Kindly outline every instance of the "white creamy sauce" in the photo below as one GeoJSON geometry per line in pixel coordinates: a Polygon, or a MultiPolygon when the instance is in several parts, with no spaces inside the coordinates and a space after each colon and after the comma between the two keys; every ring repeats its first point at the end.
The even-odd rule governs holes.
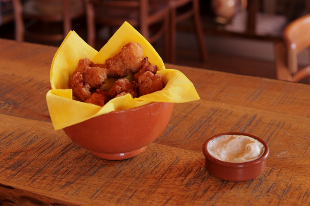
{"type": "Polygon", "coordinates": [[[248,136],[240,135],[224,135],[216,138],[210,141],[207,146],[208,152],[214,157],[220,160],[228,162],[246,162],[254,160],[258,158],[263,154],[265,149],[263,144],[257,140],[248,136]]]}

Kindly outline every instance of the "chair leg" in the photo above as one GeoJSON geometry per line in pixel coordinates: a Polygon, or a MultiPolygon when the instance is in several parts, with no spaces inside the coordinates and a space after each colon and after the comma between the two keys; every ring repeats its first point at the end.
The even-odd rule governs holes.
{"type": "Polygon", "coordinates": [[[285,44],[282,42],[277,42],[279,43],[275,43],[274,47],[275,65],[276,69],[277,79],[282,80],[288,81],[292,81],[292,76],[287,66],[287,50],[285,44]]]}
{"type": "Polygon", "coordinates": [[[87,1],[89,0],[85,0],[85,6],[87,22],[87,33],[88,35],[87,40],[88,44],[94,48],[95,48],[95,26],[94,13],[94,9],[92,5],[87,1]]]}
{"type": "Polygon", "coordinates": [[[163,44],[164,52],[164,60],[165,62],[169,62],[170,60],[170,56],[169,58],[170,52],[169,37],[170,37],[169,26],[169,12],[167,12],[166,16],[165,14],[164,25],[164,46],[163,44]]]}
{"type": "Polygon", "coordinates": [[[149,27],[148,10],[149,10],[148,5],[148,1],[144,0],[143,0],[139,2],[141,3],[139,11],[140,15],[138,16],[140,16],[139,20],[140,24],[140,32],[143,37],[147,40],[149,41],[150,38],[149,33],[149,27]]]}
{"type": "Polygon", "coordinates": [[[69,0],[64,0],[63,3],[63,31],[64,39],[68,33],[69,33],[71,29],[71,25],[70,10],[69,0]]]}
{"type": "Polygon", "coordinates": [[[170,39],[170,52],[169,59],[170,63],[175,63],[176,59],[176,8],[171,8],[170,13],[170,23],[169,27],[170,27],[169,31],[170,39]]]}
{"type": "Polygon", "coordinates": [[[15,37],[16,41],[24,41],[24,24],[22,16],[22,6],[20,0],[13,0],[14,11],[15,23],[15,37]]]}
{"type": "Polygon", "coordinates": [[[205,61],[207,60],[207,53],[205,45],[204,35],[203,33],[201,21],[199,13],[199,0],[193,0],[193,11],[194,15],[193,17],[195,28],[196,33],[198,42],[198,44],[200,51],[200,55],[202,60],[205,61]]]}

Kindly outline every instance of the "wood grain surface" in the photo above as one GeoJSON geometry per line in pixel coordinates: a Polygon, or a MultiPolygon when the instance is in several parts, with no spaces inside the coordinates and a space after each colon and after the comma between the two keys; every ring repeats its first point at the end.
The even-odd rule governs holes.
{"type": "Polygon", "coordinates": [[[122,161],[110,161],[99,159],[83,148],[71,142],[63,131],[54,131],[48,114],[45,97],[46,93],[49,88],[49,71],[52,60],[57,48],[0,39],[0,184],[0,205],[310,205],[310,132],[309,128],[310,102],[310,86],[302,84],[252,77],[172,65],[166,64],[167,68],[179,69],[193,82],[202,100],[180,104],[176,104],[170,121],[166,129],[156,141],[148,146],[146,150],[136,157],[122,161]],[[212,135],[230,131],[244,132],[259,136],[266,141],[270,149],[265,172],[253,180],[242,182],[230,182],[216,178],[206,170],[202,148],[203,143],[212,135]]]}

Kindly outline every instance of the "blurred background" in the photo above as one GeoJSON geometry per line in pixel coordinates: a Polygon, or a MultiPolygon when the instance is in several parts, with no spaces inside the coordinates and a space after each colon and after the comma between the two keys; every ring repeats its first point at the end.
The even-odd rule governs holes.
{"type": "MultiPolygon", "coordinates": [[[[200,0],[198,8],[206,53],[207,58],[204,60],[200,58],[199,49],[199,43],[197,43],[195,28],[191,19],[186,19],[176,24],[175,45],[176,49],[174,62],[167,60],[165,62],[180,65],[212,70],[277,79],[275,64],[274,45],[279,42],[283,41],[282,34],[283,30],[289,23],[302,16],[309,13],[309,0],[204,0],[200,0]]],[[[0,38],[14,40],[16,40],[16,16],[14,12],[13,0],[0,0],[0,38]]],[[[85,41],[88,41],[88,29],[87,14],[85,10],[83,14],[71,20],[71,29],[76,31],[85,41]]],[[[112,35],[115,30],[102,25],[96,29],[96,35],[107,39],[112,35]]],[[[39,41],[35,38],[31,39],[24,38],[22,41],[55,46],[59,46],[62,41],[39,41]]],[[[308,49],[298,54],[298,63],[301,67],[308,64],[308,49]]],[[[152,44],[161,55],[165,51],[162,38],[152,44]]],[[[192,7],[194,3],[190,2],[177,8],[177,12],[181,12],[192,7]]],[[[61,32],[63,29],[62,23],[58,23],[48,27],[61,32]]],[[[104,45],[104,41],[96,41],[96,49],[100,49],[104,45]]],[[[35,30],[43,30],[45,26],[42,23],[35,26],[35,30]]],[[[45,9],[43,13],[52,12],[53,7],[49,5],[45,9]]],[[[20,0],[21,5],[24,6],[27,0],[20,0]]],[[[307,79],[302,83],[310,83],[307,79]]],[[[125,12],[129,14],[131,10],[125,12]]],[[[26,23],[26,18],[22,20],[26,23]]],[[[85,7],[85,1],[82,5],[85,7]]]]}

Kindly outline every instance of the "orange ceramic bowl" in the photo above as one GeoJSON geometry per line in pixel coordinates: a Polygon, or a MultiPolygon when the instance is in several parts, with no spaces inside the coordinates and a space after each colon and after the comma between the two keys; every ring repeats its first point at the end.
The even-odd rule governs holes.
{"type": "Polygon", "coordinates": [[[230,181],[245,181],[250,180],[258,176],[263,173],[266,167],[266,160],[269,153],[269,149],[267,144],[260,138],[253,135],[244,133],[236,132],[230,132],[228,133],[224,133],[216,135],[210,138],[204,143],[203,147],[203,151],[205,158],[206,169],[213,175],[219,178],[230,181]],[[224,135],[242,135],[246,136],[251,137],[259,141],[263,144],[265,149],[263,154],[257,159],[251,161],[238,163],[228,162],[222,161],[212,156],[208,151],[207,147],[209,142],[214,139],[224,135]]]}
{"type": "Polygon", "coordinates": [[[98,157],[110,160],[120,160],[133,157],[139,154],[163,132],[169,121],[173,110],[174,104],[172,103],[166,103],[159,102],[155,103],[152,103],[139,107],[126,110],[112,112],[98,116],[77,124],[67,127],[63,129],[72,141],[88,150],[98,157]]]}

